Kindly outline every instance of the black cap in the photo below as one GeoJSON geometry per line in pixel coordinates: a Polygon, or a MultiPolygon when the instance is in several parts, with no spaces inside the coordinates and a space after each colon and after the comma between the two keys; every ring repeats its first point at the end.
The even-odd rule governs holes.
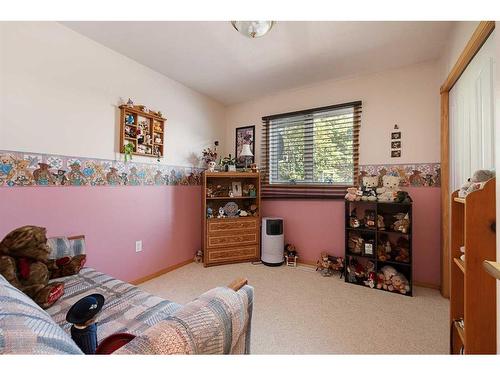
{"type": "Polygon", "coordinates": [[[67,321],[73,324],[83,324],[96,316],[101,310],[105,300],[104,296],[100,294],[92,294],[81,299],[74,304],[69,310],[66,316],[67,321]]]}

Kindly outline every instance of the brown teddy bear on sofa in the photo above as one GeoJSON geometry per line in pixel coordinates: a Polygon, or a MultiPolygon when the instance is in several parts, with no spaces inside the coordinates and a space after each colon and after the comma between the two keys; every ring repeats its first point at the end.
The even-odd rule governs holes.
{"type": "Polygon", "coordinates": [[[14,286],[29,296],[39,305],[43,308],[48,308],[58,300],[64,293],[64,283],[58,282],[49,284],[50,273],[46,263],[51,250],[47,244],[46,229],[41,227],[33,226],[24,226],[9,233],[0,243],[0,273],[14,286]]]}

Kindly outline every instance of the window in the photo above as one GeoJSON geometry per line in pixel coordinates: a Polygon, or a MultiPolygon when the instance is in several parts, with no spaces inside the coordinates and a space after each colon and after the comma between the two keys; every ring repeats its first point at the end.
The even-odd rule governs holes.
{"type": "Polygon", "coordinates": [[[345,187],[355,184],[358,173],[358,160],[359,134],[361,111],[361,102],[348,103],[320,108],[264,117],[263,122],[263,144],[261,166],[263,180],[262,193],[263,197],[325,197],[333,198],[345,196],[345,187]]]}

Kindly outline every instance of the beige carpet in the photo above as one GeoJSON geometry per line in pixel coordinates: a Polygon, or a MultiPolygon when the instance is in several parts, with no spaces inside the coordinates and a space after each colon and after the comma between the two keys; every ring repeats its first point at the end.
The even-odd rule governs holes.
{"type": "Polygon", "coordinates": [[[247,277],[255,292],[251,350],[253,354],[351,354],[373,353],[396,354],[448,354],[448,319],[449,303],[435,290],[417,287],[412,298],[347,284],[337,277],[323,277],[308,267],[289,268],[285,267],[272,268],[261,265],[239,264],[207,268],[193,263],[140,285],[143,289],[179,303],[185,304],[210,288],[228,284],[234,279],[241,276],[247,277]]]}

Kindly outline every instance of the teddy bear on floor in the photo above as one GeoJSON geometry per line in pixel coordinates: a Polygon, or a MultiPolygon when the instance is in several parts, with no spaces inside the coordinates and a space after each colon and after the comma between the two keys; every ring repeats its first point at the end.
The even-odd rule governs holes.
{"type": "Polygon", "coordinates": [[[29,296],[39,305],[44,309],[49,307],[63,295],[64,291],[64,283],[59,282],[48,284],[50,275],[49,270],[46,264],[50,253],[50,249],[47,244],[46,229],[41,227],[31,226],[24,226],[9,233],[0,243],[0,273],[14,286],[29,296]]]}
{"type": "Polygon", "coordinates": [[[376,190],[378,201],[385,202],[392,202],[396,200],[397,194],[398,189],[400,181],[400,177],[393,175],[383,175],[383,187],[377,188],[376,190]]]}

